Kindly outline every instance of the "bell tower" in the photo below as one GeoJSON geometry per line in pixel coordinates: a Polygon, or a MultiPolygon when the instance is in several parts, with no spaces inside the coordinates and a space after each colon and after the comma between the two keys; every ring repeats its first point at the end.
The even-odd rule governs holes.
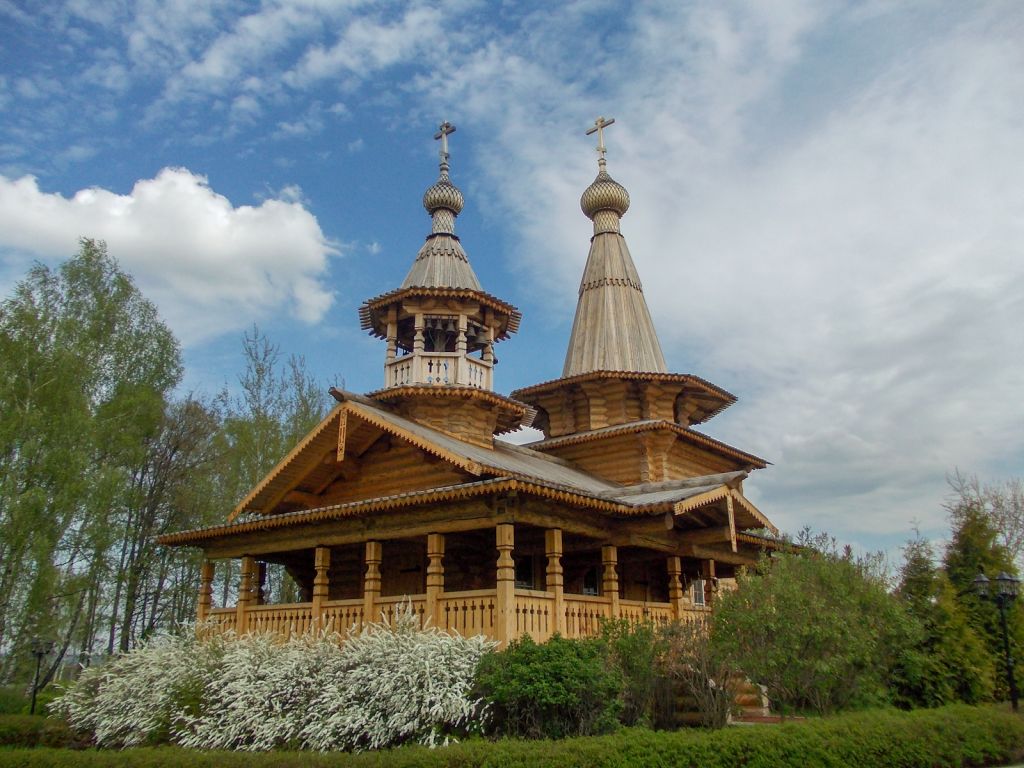
{"type": "Polygon", "coordinates": [[[457,128],[445,120],[433,138],[440,141],[439,179],[424,192],[423,205],[431,219],[431,228],[400,288],[367,301],[359,308],[362,329],[386,341],[383,388],[371,396],[420,421],[472,442],[489,443],[493,434],[518,427],[529,410],[525,405],[493,393],[493,371],[497,361],[493,346],[517,331],[522,316],[518,309],[483,290],[455,230],[455,223],[464,206],[464,195],[450,180],[448,138],[457,128]]]}

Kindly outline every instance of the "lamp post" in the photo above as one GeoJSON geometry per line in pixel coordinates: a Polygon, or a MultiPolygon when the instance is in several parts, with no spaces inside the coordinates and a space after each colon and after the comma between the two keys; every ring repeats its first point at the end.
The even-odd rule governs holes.
{"type": "Polygon", "coordinates": [[[1018,695],[1014,671],[1014,661],[1010,651],[1009,634],[1006,613],[1011,602],[1017,597],[1019,580],[1002,571],[994,581],[994,585],[982,572],[974,579],[973,583],[976,594],[983,599],[989,599],[996,603],[999,611],[1001,623],[1004,655],[1006,664],[1011,703],[1013,711],[1018,711],[1018,695]]]}
{"type": "Polygon", "coordinates": [[[35,713],[42,659],[51,652],[55,644],[53,641],[45,640],[38,638],[34,638],[31,644],[31,651],[36,659],[36,667],[32,690],[30,714],[34,715],[35,713]]]}

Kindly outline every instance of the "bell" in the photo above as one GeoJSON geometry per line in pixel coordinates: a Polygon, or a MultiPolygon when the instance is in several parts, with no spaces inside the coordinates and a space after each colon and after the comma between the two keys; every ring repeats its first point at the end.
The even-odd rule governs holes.
{"type": "Polygon", "coordinates": [[[449,319],[446,329],[447,333],[453,334],[457,331],[457,327],[453,319],[449,319]]]}

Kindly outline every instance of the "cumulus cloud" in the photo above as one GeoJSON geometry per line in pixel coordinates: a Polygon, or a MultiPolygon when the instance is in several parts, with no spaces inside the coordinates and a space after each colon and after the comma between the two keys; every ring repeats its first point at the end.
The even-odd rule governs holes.
{"type": "Polygon", "coordinates": [[[322,232],[316,218],[302,206],[298,186],[285,187],[281,195],[255,206],[236,206],[211,188],[205,178],[186,169],[165,168],[153,178],[139,181],[127,196],[96,188],[82,189],[69,198],[42,191],[34,177],[10,179],[0,175],[0,254],[7,268],[7,281],[24,265],[19,256],[27,253],[43,259],[61,259],[76,251],[79,236],[106,240],[110,252],[134,276],[144,292],[157,303],[164,317],[187,345],[245,326],[283,308],[305,323],[319,322],[334,299],[323,283],[330,256],[338,251],[322,232]]]}
{"type": "Polygon", "coordinates": [[[484,163],[506,208],[521,211],[517,257],[527,263],[532,286],[549,291],[550,320],[569,320],[590,231],[575,202],[597,168],[581,134],[587,120],[609,112],[619,120],[608,136],[610,171],[629,188],[634,203],[623,224],[672,368],[703,374],[740,394],[741,402],[703,428],[776,463],[751,481],[749,491],[784,529],[813,524],[864,542],[892,543],[916,519],[930,532],[943,528],[944,475],[955,467],[997,473],[1022,454],[1024,421],[1014,403],[1024,383],[1024,335],[1019,332],[1024,300],[1024,189],[1013,177],[1024,157],[1018,129],[1024,120],[1024,81],[1007,74],[1023,70],[1022,15],[1007,5],[924,20],[890,7],[851,11],[819,3],[779,2],[763,13],[718,2],[637,7],[614,37],[588,32],[577,8],[564,8],[525,41],[522,34],[494,39],[451,71],[419,82],[435,99],[453,101],[466,118],[490,127],[497,138],[484,163]],[[886,26],[908,30],[898,46],[887,46],[886,26]],[[846,54],[864,65],[836,67],[846,54]],[[852,50],[821,50],[841,40],[852,50]],[[570,47],[551,44],[576,34],[570,47]]]}

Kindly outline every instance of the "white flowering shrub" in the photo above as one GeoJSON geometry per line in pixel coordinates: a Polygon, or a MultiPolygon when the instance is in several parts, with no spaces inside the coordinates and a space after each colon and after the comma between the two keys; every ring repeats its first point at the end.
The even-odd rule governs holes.
{"type": "Polygon", "coordinates": [[[483,702],[469,698],[475,673],[482,656],[497,644],[481,636],[466,638],[452,636],[434,628],[418,629],[416,616],[407,610],[397,613],[393,627],[381,624],[370,625],[358,634],[349,636],[332,662],[334,667],[312,701],[307,722],[302,732],[303,746],[320,751],[335,749],[374,749],[406,742],[415,742],[432,746],[447,742],[452,735],[477,728],[484,714],[483,702]]]}
{"type": "Polygon", "coordinates": [[[430,628],[419,630],[416,618],[408,608],[397,613],[393,626],[375,623],[345,637],[331,632],[311,633],[283,642],[271,635],[219,636],[204,632],[208,639],[197,640],[194,631],[155,640],[98,668],[88,669],[55,705],[55,711],[77,729],[94,733],[99,746],[121,747],[168,741],[186,747],[210,749],[265,750],[283,747],[324,751],[372,749],[409,742],[436,745],[462,733],[477,729],[484,714],[484,705],[470,696],[478,661],[496,645],[483,637],[461,638],[430,628]]]}
{"type": "Polygon", "coordinates": [[[218,637],[202,642],[196,640],[194,631],[187,630],[179,636],[159,636],[129,653],[112,659],[103,665],[84,669],[78,680],[50,708],[78,730],[92,733],[98,745],[119,747],[178,740],[187,732],[202,704],[202,694],[206,678],[219,664],[226,640],[218,637]]]}

